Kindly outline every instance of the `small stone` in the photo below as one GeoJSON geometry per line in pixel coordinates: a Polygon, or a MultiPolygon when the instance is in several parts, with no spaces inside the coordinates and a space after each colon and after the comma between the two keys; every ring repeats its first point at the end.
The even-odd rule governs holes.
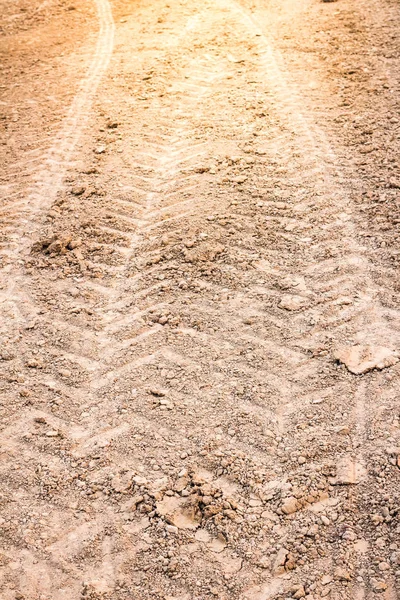
{"type": "Polygon", "coordinates": [[[372,152],[376,149],[374,145],[369,144],[360,149],[360,153],[363,154],[368,154],[372,152]]]}
{"type": "Polygon", "coordinates": [[[299,456],[297,460],[298,464],[302,465],[306,463],[306,458],[303,456],[299,456]]]}
{"type": "Polygon", "coordinates": [[[338,567],[335,571],[334,575],[336,580],[345,581],[349,581],[351,580],[351,576],[349,572],[344,569],[340,567],[338,567]]]}
{"type": "Polygon", "coordinates": [[[243,319],[243,323],[247,325],[251,325],[255,323],[256,321],[256,317],[247,317],[243,319]]]}
{"type": "Polygon", "coordinates": [[[131,499],[129,507],[130,507],[130,510],[136,510],[138,503],[139,505],[142,501],[143,503],[144,497],[141,495],[136,495],[131,499]]]}
{"type": "Polygon", "coordinates": [[[146,485],[148,484],[148,480],[144,477],[139,475],[135,475],[132,479],[133,483],[140,486],[142,485],[146,485]]]}
{"type": "Polygon", "coordinates": [[[280,548],[275,559],[274,564],[273,570],[275,574],[280,574],[285,572],[284,566],[289,552],[288,550],[284,548],[280,548]]]}
{"type": "Polygon", "coordinates": [[[189,482],[189,479],[187,475],[185,475],[180,477],[179,477],[174,486],[174,491],[180,493],[185,489],[189,482]]]}
{"type": "Polygon", "coordinates": [[[39,416],[34,418],[34,422],[40,424],[46,424],[47,422],[45,418],[41,416],[39,416]]]}
{"type": "Polygon", "coordinates": [[[390,565],[386,562],[383,561],[379,563],[378,567],[380,571],[386,571],[390,569],[390,565]]]}
{"type": "Polygon", "coordinates": [[[306,307],[308,302],[307,299],[301,296],[291,295],[286,295],[280,300],[279,307],[289,311],[294,311],[299,310],[306,307]]]}
{"type": "Polygon", "coordinates": [[[158,388],[152,388],[148,391],[154,396],[159,397],[163,397],[167,394],[164,391],[158,388]]]}
{"type": "Polygon", "coordinates": [[[309,537],[315,537],[317,534],[319,529],[317,524],[314,524],[308,529],[306,534],[308,538],[309,537]]]}
{"type": "Polygon", "coordinates": [[[325,586],[332,582],[332,577],[329,575],[324,575],[321,579],[321,584],[325,586]]]}
{"type": "Polygon", "coordinates": [[[218,596],[219,594],[219,589],[214,587],[210,589],[210,593],[215,596],[218,596]]]}
{"type": "Polygon", "coordinates": [[[112,479],[111,484],[111,488],[118,493],[127,493],[131,487],[133,479],[134,473],[130,471],[117,475],[112,479]]]}
{"type": "Polygon", "coordinates": [[[76,186],[72,188],[71,192],[73,195],[78,196],[82,195],[85,191],[85,187],[81,186],[76,186]]]}
{"type": "Polygon", "coordinates": [[[46,437],[52,438],[53,437],[57,437],[59,436],[59,432],[56,430],[51,430],[46,432],[46,437]]]}
{"type": "Polygon", "coordinates": [[[60,376],[64,377],[65,378],[69,378],[71,375],[71,371],[68,369],[60,369],[59,372],[60,376]]]}
{"type": "Polygon", "coordinates": [[[165,398],[161,398],[159,402],[159,404],[163,409],[163,407],[169,410],[172,410],[174,407],[173,403],[168,400],[165,398]]]}
{"type": "Polygon", "coordinates": [[[298,502],[296,498],[294,497],[290,497],[285,499],[281,507],[283,513],[287,515],[289,515],[295,513],[298,509],[298,502]]]}
{"type": "Polygon", "coordinates": [[[390,561],[395,565],[400,565],[400,553],[398,552],[393,552],[390,557],[390,561]]]}
{"type": "Polygon", "coordinates": [[[373,591],[378,592],[384,592],[387,588],[387,584],[383,581],[381,580],[371,579],[371,584],[373,591]]]}
{"type": "Polygon", "coordinates": [[[166,531],[169,533],[174,534],[178,534],[179,530],[178,527],[171,525],[166,525],[166,531]]]}
{"type": "Polygon", "coordinates": [[[303,585],[301,585],[293,595],[293,598],[297,599],[304,598],[306,594],[305,595],[305,590],[303,585]]]}
{"type": "Polygon", "coordinates": [[[41,361],[37,359],[32,358],[27,361],[27,363],[26,363],[29,368],[43,368],[43,365],[41,361]]]}
{"type": "Polygon", "coordinates": [[[16,354],[13,352],[7,349],[3,349],[1,350],[0,351],[0,360],[9,361],[10,361],[15,358],[16,354]]]}
{"type": "Polygon", "coordinates": [[[355,532],[350,529],[347,529],[342,536],[343,539],[350,541],[355,541],[357,538],[357,534],[356,536],[355,532]]]}
{"type": "Polygon", "coordinates": [[[197,508],[193,506],[186,506],[182,497],[174,497],[165,496],[163,500],[157,503],[157,510],[160,515],[164,516],[169,523],[181,529],[192,529],[194,530],[198,528],[201,520],[201,515],[197,508]]]}
{"type": "Polygon", "coordinates": [[[351,456],[345,454],[338,463],[336,477],[328,479],[332,485],[356,485],[360,483],[366,475],[366,471],[365,466],[353,460],[351,456]]]}
{"type": "Polygon", "coordinates": [[[370,518],[375,525],[380,525],[384,520],[383,516],[377,513],[373,513],[370,518]]]}
{"type": "Polygon", "coordinates": [[[241,175],[233,177],[232,176],[231,181],[234,183],[241,184],[247,181],[248,177],[244,175],[241,175]]]}
{"type": "Polygon", "coordinates": [[[287,555],[287,559],[284,566],[287,571],[293,570],[296,568],[297,564],[297,562],[293,554],[291,553],[290,553],[287,555]]]}
{"type": "Polygon", "coordinates": [[[271,566],[271,562],[269,557],[267,556],[261,556],[257,562],[257,566],[263,569],[270,569],[271,566]]]}
{"type": "Polygon", "coordinates": [[[400,189],[400,179],[395,178],[391,177],[389,181],[389,186],[392,188],[396,189],[400,189]]]}
{"type": "Polygon", "coordinates": [[[69,250],[73,250],[81,246],[82,244],[82,239],[80,238],[75,238],[77,239],[72,239],[69,243],[67,247],[69,250]]]}
{"type": "Polygon", "coordinates": [[[224,515],[230,519],[231,520],[236,522],[240,522],[242,520],[234,510],[227,509],[225,510],[224,511],[224,515]]]}
{"type": "Polygon", "coordinates": [[[47,246],[47,241],[43,242],[42,248],[46,254],[66,254],[68,246],[72,239],[72,237],[68,234],[58,238],[53,238],[47,246]]]}
{"type": "Polygon", "coordinates": [[[341,435],[349,435],[350,433],[350,428],[346,426],[340,426],[335,429],[336,432],[341,435]]]}

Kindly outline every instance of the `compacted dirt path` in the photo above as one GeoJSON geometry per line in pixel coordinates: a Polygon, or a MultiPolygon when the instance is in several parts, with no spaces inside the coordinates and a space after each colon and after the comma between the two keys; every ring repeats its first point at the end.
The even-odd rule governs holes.
{"type": "Polygon", "coordinates": [[[112,0],[3,2],[1,50],[4,56],[0,106],[3,130],[1,192],[0,333],[1,398],[0,589],[3,600],[175,600],[398,599],[400,587],[400,430],[399,392],[400,346],[398,207],[400,202],[399,149],[399,6],[394,2],[235,0],[112,0]]]}

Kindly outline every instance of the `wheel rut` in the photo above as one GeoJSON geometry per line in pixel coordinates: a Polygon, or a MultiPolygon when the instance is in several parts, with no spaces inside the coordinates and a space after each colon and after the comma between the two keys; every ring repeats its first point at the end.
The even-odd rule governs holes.
{"type": "MultiPolygon", "coordinates": [[[[90,61],[86,76],[81,80],[78,91],[74,97],[66,115],[62,120],[61,126],[50,148],[37,146],[27,153],[39,154],[39,156],[15,165],[15,174],[21,171],[34,180],[27,188],[15,192],[16,197],[22,197],[18,203],[14,202],[2,208],[3,216],[7,219],[8,208],[12,213],[11,221],[15,224],[9,228],[12,236],[17,241],[8,245],[6,252],[7,262],[3,270],[3,280],[11,270],[9,286],[5,285],[4,297],[12,297],[15,293],[18,278],[15,273],[15,264],[29,250],[30,240],[35,224],[43,211],[52,205],[61,189],[74,152],[89,117],[91,105],[100,81],[107,68],[113,49],[114,26],[110,3],[106,0],[95,0],[99,29],[97,43],[90,61]],[[28,225],[29,232],[26,236],[20,234],[20,228],[28,225]]],[[[11,185],[20,186],[19,181],[11,185]]],[[[13,198],[8,193],[7,199],[13,198]]],[[[5,184],[8,190],[10,184],[5,184]]]]}

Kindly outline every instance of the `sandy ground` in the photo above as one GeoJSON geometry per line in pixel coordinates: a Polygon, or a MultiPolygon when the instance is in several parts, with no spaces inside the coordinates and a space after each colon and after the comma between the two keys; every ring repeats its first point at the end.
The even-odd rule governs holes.
{"type": "Polygon", "coordinates": [[[396,600],[400,595],[400,371],[399,252],[400,6],[393,0],[321,2],[317,0],[0,0],[1,55],[0,304],[1,508],[0,595],[3,600],[284,600],[289,598],[315,600],[396,600]]]}

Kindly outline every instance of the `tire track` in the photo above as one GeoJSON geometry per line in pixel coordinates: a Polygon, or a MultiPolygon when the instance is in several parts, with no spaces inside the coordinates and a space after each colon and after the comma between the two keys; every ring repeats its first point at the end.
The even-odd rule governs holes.
{"type": "MultiPolygon", "coordinates": [[[[350,279],[344,280],[346,295],[360,298],[357,309],[340,308],[340,299],[343,294],[343,281],[338,294],[334,292],[332,299],[318,316],[322,326],[332,331],[343,329],[346,334],[345,341],[349,342],[349,335],[359,343],[381,343],[394,347],[398,347],[398,314],[391,314],[379,301],[380,291],[371,279],[372,265],[357,242],[357,232],[348,205],[354,189],[361,189],[361,182],[356,179],[351,180],[341,168],[332,148],[325,136],[315,123],[311,114],[305,118],[301,112],[302,102],[298,92],[293,85],[288,84],[281,57],[276,55],[260,28],[246,12],[241,10],[242,17],[257,33],[265,48],[259,50],[265,65],[265,75],[276,90],[276,96],[280,98],[280,113],[289,119],[294,130],[304,136],[305,146],[307,150],[307,164],[311,161],[321,165],[315,169],[313,175],[325,175],[324,184],[335,191],[335,203],[347,219],[338,225],[332,224],[329,230],[332,236],[338,230],[343,245],[343,236],[348,258],[348,267],[342,270],[348,270],[351,277],[357,279],[356,286],[350,279]],[[331,311],[335,304],[339,306],[338,310],[331,311]],[[347,323],[351,328],[347,334],[347,323]]],[[[373,469],[374,461],[371,456],[370,439],[366,419],[367,406],[371,392],[367,393],[365,387],[362,383],[356,388],[354,400],[354,446],[353,455],[344,456],[338,470],[344,469],[345,479],[356,482],[357,486],[353,496],[355,504],[355,520],[359,510],[368,510],[373,483],[371,479],[365,479],[365,474],[373,469]]],[[[371,534],[369,523],[365,523],[361,535],[360,547],[362,545],[360,563],[355,562],[355,571],[364,573],[371,568],[365,568],[373,558],[373,554],[368,550],[365,556],[363,535],[371,534]]],[[[372,580],[365,582],[365,587],[354,586],[354,594],[364,598],[367,590],[378,590],[379,571],[372,580]]],[[[328,270],[324,272],[325,263],[320,261],[317,266],[319,277],[329,275],[343,265],[343,256],[340,261],[328,260],[328,270]]],[[[382,583],[382,590],[386,588],[388,597],[397,598],[393,576],[388,585],[382,583]]],[[[328,278],[324,286],[326,291],[330,289],[335,290],[337,282],[328,278]]],[[[375,420],[376,411],[368,411],[369,425],[375,420]]],[[[311,211],[313,206],[307,203],[303,212],[311,211]]],[[[307,269],[307,275],[313,276],[315,268],[307,269]]],[[[281,156],[285,156],[285,149],[279,150],[281,156]]],[[[308,174],[308,169],[302,171],[308,174]]],[[[372,592],[367,593],[368,598],[372,592]]]]}
{"type": "MultiPolygon", "coordinates": [[[[157,192],[149,191],[142,188],[140,191],[144,200],[143,205],[143,213],[141,216],[143,223],[147,223],[146,215],[153,207],[157,205],[157,202],[163,189],[159,189],[157,192]]],[[[99,435],[97,432],[95,426],[93,430],[86,428],[81,444],[84,458],[90,452],[94,441],[94,446],[96,446],[95,440],[97,436],[103,441],[105,436],[104,430],[100,429],[99,435]],[[89,441],[87,439],[89,435],[89,441]]],[[[103,388],[106,382],[98,379],[99,375],[97,377],[92,379],[92,383],[88,388],[80,390],[70,391],[66,390],[66,399],[71,401],[73,398],[73,394],[75,395],[74,402],[83,400],[83,395],[87,395],[87,391],[90,395],[90,389],[96,393],[98,388],[103,388]]],[[[168,149],[168,145],[164,144],[165,145],[158,145],[159,155],[160,157],[158,161],[161,165],[159,169],[159,180],[160,184],[163,184],[166,177],[167,168],[162,166],[162,159],[168,149]]],[[[112,294],[108,294],[108,303],[105,308],[106,311],[112,311],[114,307],[113,304],[117,301],[123,304],[126,296],[122,295],[122,301],[121,298],[121,290],[116,289],[112,294]]],[[[102,358],[106,374],[106,379],[112,377],[112,373],[106,366],[108,361],[111,362],[115,349],[111,351],[102,352],[102,358]]],[[[103,337],[99,340],[97,340],[97,346],[107,346],[115,340],[107,336],[109,330],[105,326],[103,337]]],[[[24,415],[15,426],[17,431],[26,430],[29,426],[29,418],[27,419],[24,415]]],[[[210,89],[206,82],[202,81],[196,88],[191,90],[192,96],[201,92],[207,91],[210,89]]],[[[68,446],[70,444],[69,425],[65,425],[60,427],[63,431],[63,436],[66,436],[68,446]]],[[[137,360],[132,365],[128,365],[128,368],[137,367],[146,362],[148,358],[144,357],[144,358],[137,360]]],[[[124,433],[124,429],[113,430],[110,439],[116,438],[120,435],[124,433]]],[[[86,397],[85,402],[81,404],[80,409],[90,409],[91,400],[86,397]]],[[[133,238],[133,244],[129,253],[133,253],[137,247],[137,238],[135,234],[133,238]]],[[[41,418],[43,423],[51,423],[51,418],[46,414],[41,418]]],[[[182,144],[178,143],[184,137],[182,133],[180,136],[173,141],[178,147],[182,144]]],[[[59,394],[62,390],[62,387],[58,381],[56,384],[56,389],[59,394]]],[[[115,528],[117,525],[117,521],[114,517],[110,525],[115,528]]],[[[75,584],[70,588],[72,594],[76,593],[76,584],[75,584]]],[[[51,588],[44,587],[41,591],[45,592],[49,592],[51,588]]],[[[105,413],[109,414],[110,407],[104,407],[105,413]]],[[[66,558],[69,562],[73,557],[72,553],[69,557],[67,553],[66,558]]],[[[95,371],[99,374],[104,368],[100,367],[95,371]]],[[[56,564],[59,560],[58,556],[53,558],[56,564]]],[[[79,446],[74,452],[79,456],[79,446]]],[[[7,432],[2,439],[7,439],[8,437],[7,432]]],[[[80,543],[86,543],[86,540],[81,540],[80,543]]],[[[83,537],[77,532],[78,537],[83,537]]],[[[127,559],[127,555],[125,552],[125,560],[127,559]]],[[[56,573],[52,574],[58,578],[56,573]]],[[[99,229],[104,230],[100,225],[99,229]]],[[[98,398],[94,400],[98,403],[98,398]]],[[[170,187],[171,182],[167,183],[170,187]]],[[[65,351],[62,355],[66,356],[65,351]]],[[[103,577],[107,574],[102,573],[103,577]]],[[[170,166],[169,164],[168,171],[169,173],[170,166]]],[[[182,192],[181,185],[179,186],[179,187],[182,192]]],[[[139,231],[137,235],[140,235],[140,229],[139,231]]],[[[112,582],[108,581],[108,585],[112,582]]],[[[198,102],[198,97],[195,101],[198,102]]]]}
{"type": "MultiPolygon", "coordinates": [[[[258,453],[256,447],[251,444],[247,438],[244,445],[237,438],[235,441],[235,447],[242,450],[243,449],[247,454],[251,454],[256,457],[260,460],[265,460],[265,453],[258,453]]],[[[196,419],[198,423],[202,418],[200,411],[196,411],[196,407],[192,405],[192,410],[196,412],[196,419]]],[[[221,332],[226,328],[226,324],[220,323],[217,329],[221,332]]],[[[237,330],[237,323],[236,326],[236,334],[240,339],[243,338],[243,332],[237,330]]],[[[191,307],[195,309],[196,317],[199,317],[199,308],[196,304],[191,307]]],[[[206,424],[206,421],[200,422],[200,426],[199,431],[203,431],[206,424]]],[[[212,371],[208,373],[208,377],[215,377],[216,373],[212,371]]],[[[212,347],[214,349],[212,344],[208,343],[208,353],[212,347]]],[[[228,437],[225,433],[224,438],[225,443],[228,443],[228,437]]],[[[180,355],[183,356],[183,353],[188,351],[187,347],[183,352],[181,350],[180,355]]],[[[251,424],[253,429],[255,425],[255,420],[253,419],[251,424]]],[[[168,367],[168,363],[164,363],[166,371],[168,367]]],[[[218,339],[218,343],[221,338],[221,334],[219,334],[218,339]]],[[[210,308],[208,306],[208,317],[210,312],[210,308]]],[[[288,356],[286,351],[285,356],[286,360],[288,356]]],[[[228,411],[228,405],[224,408],[228,411]]],[[[198,342],[196,342],[196,346],[198,346],[198,342]]],[[[226,426],[229,427],[229,422],[226,426]]],[[[241,374],[244,373],[242,369],[241,374]]],[[[201,321],[205,321],[202,318],[201,321]]],[[[229,337],[230,341],[231,339],[230,335],[229,337]]],[[[140,370],[138,374],[141,374],[140,370]]]]}
{"type": "MultiPolygon", "coordinates": [[[[95,0],[98,15],[99,31],[96,46],[85,78],[81,81],[78,92],[75,96],[54,142],[48,151],[45,159],[41,156],[37,159],[41,164],[40,169],[35,178],[35,183],[24,193],[25,197],[22,203],[23,210],[18,216],[20,226],[28,225],[30,229],[40,214],[54,202],[62,186],[65,175],[70,165],[74,150],[81,136],[90,113],[91,105],[99,84],[108,66],[113,48],[114,26],[110,3],[106,0],[95,0]]],[[[3,271],[5,276],[12,271],[12,279],[10,287],[6,291],[7,296],[15,294],[17,278],[15,276],[15,264],[21,256],[29,249],[31,237],[23,236],[17,248],[10,253],[14,259],[3,271]]],[[[39,151],[35,148],[33,152],[39,151]]]]}

